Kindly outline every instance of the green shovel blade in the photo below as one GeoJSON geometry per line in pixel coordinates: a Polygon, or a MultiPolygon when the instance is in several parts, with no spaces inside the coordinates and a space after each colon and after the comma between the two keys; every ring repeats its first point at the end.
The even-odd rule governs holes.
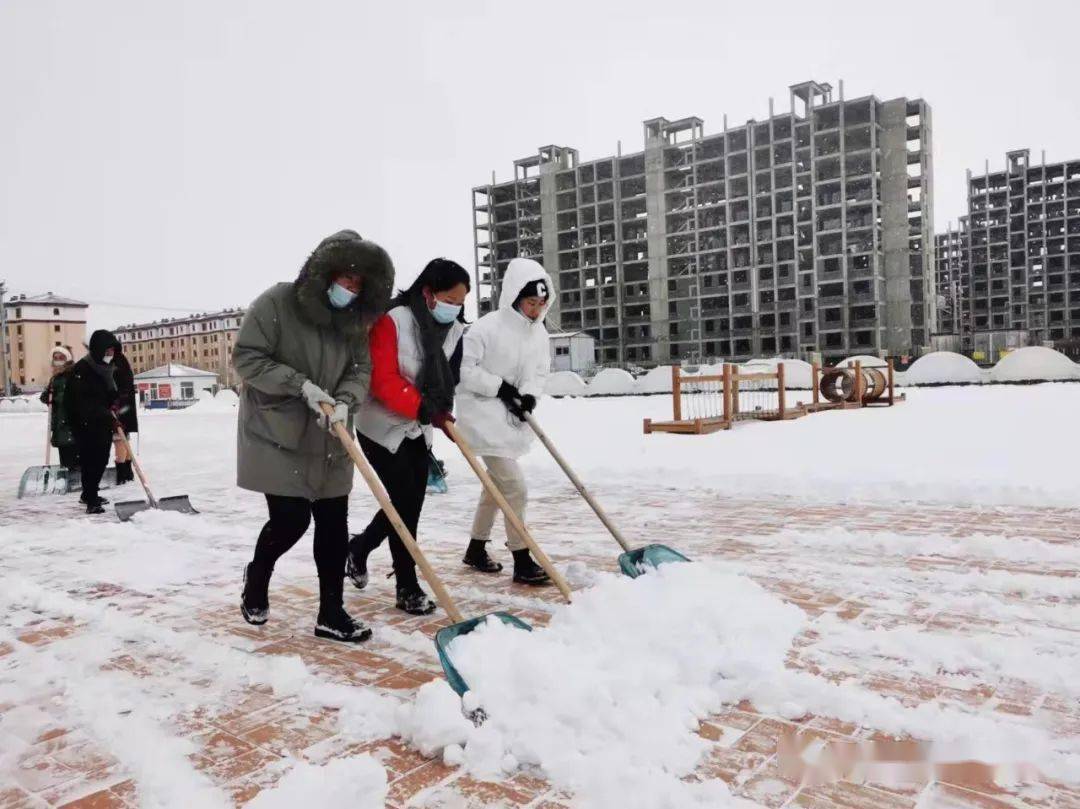
{"type": "Polygon", "coordinates": [[[623,553],[618,558],[619,565],[623,573],[628,577],[635,578],[648,571],[649,568],[656,568],[663,564],[674,562],[690,562],[688,558],[670,547],[658,544],[654,544],[623,553]]]}
{"type": "Polygon", "coordinates": [[[494,616],[504,623],[528,631],[532,631],[531,626],[517,617],[504,612],[494,612],[464,621],[441,629],[436,633],[435,642],[439,659],[450,687],[461,697],[470,689],[451,661],[448,651],[448,647],[455,638],[473,631],[478,625],[490,616],[494,616]]]}

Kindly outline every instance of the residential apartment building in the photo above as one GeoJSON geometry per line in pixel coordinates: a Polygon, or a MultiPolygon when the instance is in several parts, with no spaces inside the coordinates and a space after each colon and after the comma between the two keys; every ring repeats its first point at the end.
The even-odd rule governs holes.
{"type": "Polygon", "coordinates": [[[0,394],[4,389],[9,368],[12,384],[26,391],[42,390],[50,381],[52,352],[55,347],[67,347],[78,361],[85,353],[88,303],[48,293],[36,296],[18,295],[4,302],[6,329],[4,345],[6,356],[0,364],[0,394]]]}
{"type": "Polygon", "coordinates": [[[239,381],[231,362],[232,352],[244,312],[240,309],[227,309],[219,312],[194,315],[187,317],[124,326],[114,330],[136,374],[175,362],[196,369],[217,373],[221,386],[234,387],[239,381]]]}
{"type": "Polygon", "coordinates": [[[1033,165],[1028,148],[1006,152],[1005,169],[991,172],[988,160],[981,175],[967,174],[968,216],[960,223],[963,248],[960,336],[965,350],[986,354],[986,346],[1006,346],[1063,342],[1080,338],[1080,160],[1047,164],[1044,157],[1033,165]]]}
{"type": "Polygon", "coordinates": [[[476,282],[481,313],[491,309],[510,258],[533,257],[542,262],[555,281],[556,295],[549,318],[557,328],[589,332],[596,340],[598,363],[652,365],[671,361],[742,360],[764,355],[843,357],[853,353],[912,354],[926,346],[937,315],[933,280],[931,112],[924,100],[844,98],[842,82],[836,99],[831,85],[810,81],[789,87],[789,111],[776,114],[770,98],[768,119],[730,127],[725,117],[722,132],[706,136],[701,118],[645,120],[643,151],[582,162],[572,147],[548,146],[514,164],[514,179],[473,188],[476,282]]]}

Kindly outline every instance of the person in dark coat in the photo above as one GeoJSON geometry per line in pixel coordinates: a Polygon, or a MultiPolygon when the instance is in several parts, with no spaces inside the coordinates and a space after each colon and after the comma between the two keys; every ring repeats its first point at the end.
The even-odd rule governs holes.
{"type": "MultiPolygon", "coordinates": [[[[123,351],[122,344],[117,340],[114,346],[114,357],[113,364],[117,389],[116,414],[124,431],[130,439],[131,434],[138,432],[138,422],[136,405],[137,395],[133,370],[123,351]]],[[[114,438],[114,450],[117,486],[133,481],[132,463],[125,446],[118,438],[114,438]]]]}
{"type": "Polygon", "coordinates": [[[353,463],[333,429],[338,423],[351,430],[354,416],[367,399],[371,370],[367,332],[388,304],[394,276],[393,264],[385,250],[348,229],[322,240],[305,263],[295,281],[273,285],[255,300],[244,316],[233,353],[234,366],[243,383],[238,414],[237,483],[241,488],[265,494],[269,516],[257,539],[252,560],[245,568],[240,613],[249,624],[266,624],[269,613],[269,585],[276,562],[298,542],[314,521],[313,549],[319,581],[320,600],[314,635],[333,641],[360,642],[371,636],[371,630],[344,610],[343,587],[348,538],[348,498],[353,482],[353,463]],[[323,403],[333,409],[329,417],[322,408],[323,403]]]}
{"type": "Polygon", "coordinates": [[[74,366],[72,354],[68,348],[57,346],[52,353],[51,363],[53,375],[48,385],[42,393],[40,398],[43,403],[50,406],[50,442],[58,451],[61,465],[70,470],[77,469],[79,465],[77,447],[65,404],[67,386],[74,366]]]}
{"type": "Polygon", "coordinates": [[[100,481],[107,466],[114,433],[114,408],[118,395],[114,368],[111,364],[115,354],[116,337],[110,332],[98,329],[90,337],[88,354],[74,365],[66,391],[65,403],[78,449],[81,466],[82,491],[81,502],[85,503],[87,514],[99,514],[104,512],[105,499],[99,496],[100,481]]]}

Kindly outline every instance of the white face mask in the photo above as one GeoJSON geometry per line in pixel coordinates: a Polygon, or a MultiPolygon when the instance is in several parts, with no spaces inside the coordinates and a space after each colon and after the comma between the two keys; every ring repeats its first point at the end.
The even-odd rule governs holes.
{"type": "Polygon", "coordinates": [[[108,364],[112,362],[114,358],[114,355],[109,355],[107,354],[103,356],[103,363],[108,364]]]}

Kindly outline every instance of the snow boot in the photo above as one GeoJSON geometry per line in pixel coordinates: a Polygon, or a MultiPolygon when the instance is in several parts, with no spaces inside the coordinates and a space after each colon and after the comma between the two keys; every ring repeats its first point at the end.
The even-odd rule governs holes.
{"type": "Polygon", "coordinates": [[[545,585],[550,583],[550,577],[531,557],[528,548],[512,552],[514,563],[513,582],[534,585],[545,585]]]}
{"type": "Polygon", "coordinates": [[[346,612],[340,604],[335,606],[325,606],[320,607],[314,632],[316,637],[343,642],[357,643],[365,641],[371,637],[373,631],[361,621],[355,619],[346,612]]]}
{"type": "Polygon", "coordinates": [[[134,475],[132,469],[132,463],[128,461],[126,462],[120,462],[115,464],[116,470],[116,479],[117,485],[122,485],[134,481],[134,475]]]}
{"type": "Polygon", "coordinates": [[[411,615],[427,615],[433,613],[437,606],[424,592],[416,581],[405,585],[399,585],[396,589],[396,607],[411,615]]]}
{"type": "Polygon", "coordinates": [[[243,576],[243,586],[241,600],[241,612],[244,619],[247,623],[258,626],[265,624],[268,619],[269,610],[268,597],[268,589],[271,571],[264,573],[253,562],[245,566],[243,576]]]}
{"type": "Polygon", "coordinates": [[[377,546],[370,543],[365,533],[353,535],[349,545],[349,549],[346,560],[345,574],[357,589],[365,589],[369,579],[367,567],[367,561],[370,554],[377,546]]]}
{"type": "Polygon", "coordinates": [[[502,564],[492,559],[489,555],[486,548],[487,541],[483,540],[471,539],[468,547],[462,561],[464,564],[486,573],[495,573],[500,572],[503,568],[502,564]]]}
{"type": "MultiPolygon", "coordinates": [[[[96,498],[96,503],[100,505],[105,505],[109,503],[109,499],[99,496],[96,498]]],[[[89,505],[85,494],[81,494],[79,500],[79,502],[84,505],[89,505]]]]}
{"type": "Polygon", "coordinates": [[[105,513],[104,505],[105,501],[100,498],[92,502],[88,502],[86,505],[86,513],[89,515],[96,515],[105,513]]]}

